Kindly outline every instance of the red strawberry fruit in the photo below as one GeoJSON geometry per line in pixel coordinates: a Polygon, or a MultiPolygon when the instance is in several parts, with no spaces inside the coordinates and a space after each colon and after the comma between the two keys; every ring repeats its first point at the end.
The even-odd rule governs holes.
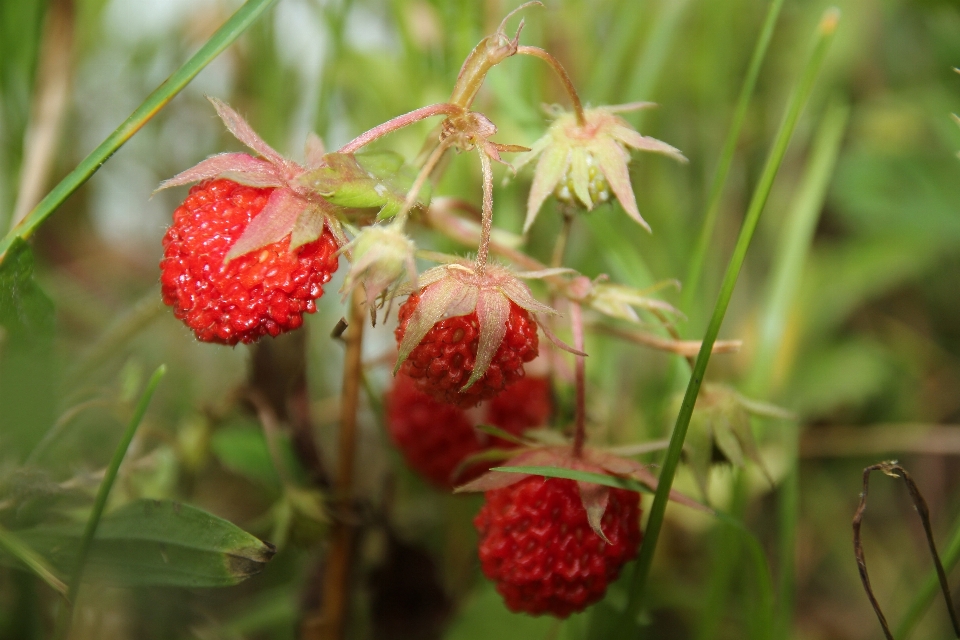
{"type": "Polygon", "coordinates": [[[483,573],[493,581],[510,610],[536,615],[548,613],[562,619],[600,600],[605,593],[608,584],[616,579],[623,565],[635,556],[641,539],[639,527],[640,494],[620,489],[610,489],[608,502],[599,524],[607,542],[591,529],[577,483],[573,480],[528,476],[522,480],[501,488],[486,491],[484,504],[474,521],[480,537],[479,554],[483,573]]]}
{"type": "Polygon", "coordinates": [[[174,220],[163,240],[164,256],[160,264],[163,301],[174,309],[174,314],[193,330],[199,340],[230,345],[252,342],[266,335],[274,336],[301,326],[303,313],[313,313],[316,309],[315,300],[323,294],[323,287],[338,267],[337,243],[328,229],[318,239],[291,250],[289,237],[225,261],[227,254],[252,221],[264,208],[275,189],[245,186],[227,179],[217,179],[194,186],[183,203],[174,213],[174,220]]]}
{"type": "MultiPolygon", "coordinates": [[[[493,397],[524,376],[523,364],[532,360],[538,355],[537,325],[528,311],[510,300],[504,335],[483,375],[467,386],[476,365],[481,336],[480,324],[476,311],[443,319],[434,324],[404,360],[399,371],[416,381],[418,389],[440,401],[467,408],[493,397]]],[[[398,311],[399,324],[395,332],[398,343],[402,345],[408,324],[415,313],[421,298],[421,294],[411,294],[398,311]]]]}
{"type": "Polygon", "coordinates": [[[546,379],[535,377],[524,378],[493,399],[481,405],[476,412],[469,413],[454,405],[437,401],[419,390],[415,381],[402,373],[396,377],[387,399],[387,426],[391,438],[403,455],[408,465],[437,487],[450,490],[455,483],[466,482],[485,472],[489,465],[475,465],[453,477],[461,462],[469,456],[490,448],[513,448],[515,444],[488,435],[474,428],[477,422],[496,426],[518,436],[526,429],[544,424],[552,411],[549,384],[546,379]]]}

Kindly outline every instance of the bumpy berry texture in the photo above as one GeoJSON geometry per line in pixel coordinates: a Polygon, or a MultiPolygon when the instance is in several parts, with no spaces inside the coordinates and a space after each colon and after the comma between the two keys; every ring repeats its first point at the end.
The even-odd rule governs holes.
{"type": "MultiPolygon", "coordinates": [[[[536,358],[538,354],[537,326],[528,312],[511,301],[506,334],[496,352],[486,373],[466,391],[460,391],[472,374],[479,344],[479,322],[475,312],[441,320],[434,325],[401,366],[400,373],[413,378],[420,390],[440,401],[466,408],[492,398],[524,376],[523,364],[536,358]]],[[[398,311],[399,324],[395,332],[397,343],[401,343],[408,323],[420,300],[419,294],[411,294],[398,311]]]]}
{"type": "Polygon", "coordinates": [[[496,398],[483,404],[475,411],[468,412],[454,405],[439,402],[418,389],[414,380],[403,374],[395,376],[393,386],[387,398],[387,425],[390,436],[409,466],[437,487],[445,489],[470,481],[486,471],[490,465],[473,465],[454,477],[461,462],[467,457],[490,448],[513,448],[514,444],[479,431],[472,426],[478,423],[493,424],[515,435],[521,435],[524,429],[544,425],[552,411],[549,384],[544,378],[526,378],[511,386],[496,398]]]}
{"type": "Polygon", "coordinates": [[[226,179],[218,179],[193,186],[181,206],[174,211],[173,222],[163,240],[164,256],[160,263],[163,300],[201,341],[233,345],[239,342],[250,343],[266,335],[272,336],[301,327],[303,314],[316,312],[315,300],[323,294],[323,287],[338,267],[337,244],[328,230],[317,240],[289,252],[289,238],[238,257],[224,264],[224,257],[251,221],[264,207],[273,189],[248,187],[226,179]]]}
{"type": "Polygon", "coordinates": [[[601,520],[601,528],[610,542],[606,543],[590,528],[577,484],[571,480],[532,476],[510,486],[486,492],[484,504],[474,521],[480,536],[479,553],[483,573],[491,579],[511,610],[536,615],[547,613],[563,618],[601,600],[608,584],[616,579],[623,565],[635,556],[641,537],[639,526],[639,494],[620,489],[611,489],[608,506],[601,520]]]}

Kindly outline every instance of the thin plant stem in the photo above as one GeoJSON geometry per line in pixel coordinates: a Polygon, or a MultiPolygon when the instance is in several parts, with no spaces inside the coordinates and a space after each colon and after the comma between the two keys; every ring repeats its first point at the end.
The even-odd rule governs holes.
{"type": "Polygon", "coordinates": [[[723,280],[719,296],[685,393],[663,464],[645,535],[630,585],[626,613],[630,621],[635,618],[643,601],[644,593],[663,521],[670,491],[679,462],[687,430],[709,361],[713,345],[717,338],[751,240],[761,215],[800,114],[807,100],[824,59],[839,19],[839,10],[829,9],[822,18],[817,28],[814,46],[798,83],[788,103],[786,114],[777,134],[750,204],[723,280]]]}
{"type": "Polygon", "coordinates": [[[420,170],[406,197],[402,207],[396,216],[396,223],[401,230],[404,226],[413,207],[426,181],[444,154],[450,146],[453,138],[448,138],[441,141],[433,150],[423,166],[420,170]]]}
{"type": "Polygon", "coordinates": [[[318,640],[340,640],[346,636],[349,607],[350,582],[355,539],[355,524],[352,512],[353,484],[357,436],[357,416],[362,378],[362,345],[365,317],[363,306],[364,299],[362,291],[358,287],[351,296],[349,324],[344,339],[346,347],[340,408],[337,479],[335,493],[338,515],[332,523],[324,584],[323,610],[320,624],[314,628],[318,640]]]}
{"type": "MultiPolygon", "coordinates": [[[[575,355],[575,383],[576,393],[575,426],[573,449],[573,457],[581,457],[585,439],[585,357],[581,355],[575,355]]],[[[570,306],[572,331],[574,340],[574,348],[579,352],[584,352],[584,335],[581,308],[578,302],[571,302],[570,306]]]]}
{"type": "Polygon", "coordinates": [[[68,635],[73,615],[73,611],[89,552],[111,490],[122,462],[142,420],[158,385],[166,372],[166,365],[160,365],[150,378],[136,406],[126,429],[113,455],[98,489],[92,510],[82,535],[74,567],[70,577],[67,598],[69,605],[62,607],[58,616],[56,637],[63,639],[68,635]]]}
{"type": "Polygon", "coordinates": [[[349,154],[355,153],[363,147],[379,138],[417,122],[433,116],[442,115],[448,116],[461,114],[464,110],[460,107],[447,103],[440,103],[420,108],[396,117],[365,132],[339,148],[338,153],[349,154]]]}
{"type": "Polygon", "coordinates": [[[546,51],[538,47],[521,45],[517,49],[517,54],[536,57],[547,62],[552,67],[562,84],[572,103],[578,126],[586,126],[586,121],[582,104],[576,89],[562,64],[552,55],[546,51]]]}
{"type": "Polygon", "coordinates": [[[481,236],[476,261],[476,271],[478,275],[483,275],[488,257],[492,227],[493,207],[493,179],[491,161],[482,149],[478,148],[483,178],[483,201],[481,223],[481,236]]]}
{"type": "Polygon", "coordinates": [[[681,302],[681,310],[688,313],[698,291],[706,256],[716,225],[720,202],[735,152],[737,143],[766,53],[784,0],[771,0],[764,23],[757,41],[735,106],[733,118],[721,151],[719,160],[710,188],[704,220],[689,265],[681,302]]]}
{"type": "Polygon", "coordinates": [[[249,0],[237,10],[191,58],[144,100],[140,106],[49,193],[0,241],[0,261],[15,238],[27,238],[72,194],[82,185],[125,143],[148,122],[202,70],[256,21],[276,0],[249,0]]]}

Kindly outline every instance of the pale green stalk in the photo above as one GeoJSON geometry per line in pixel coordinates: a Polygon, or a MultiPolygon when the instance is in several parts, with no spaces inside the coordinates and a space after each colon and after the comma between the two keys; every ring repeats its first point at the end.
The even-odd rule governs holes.
{"type": "Polygon", "coordinates": [[[709,192],[706,212],[701,230],[690,261],[681,299],[681,310],[689,314],[692,302],[699,288],[703,267],[716,224],[721,197],[730,169],[741,130],[746,117],[750,101],[784,0],[771,0],[764,23],[757,41],[739,94],[730,128],[724,143],[709,192]]]}
{"type": "Polygon", "coordinates": [[[25,216],[0,242],[0,262],[15,238],[27,238],[73,193],[82,185],[125,143],[150,120],[204,68],[232,43],[265,11],[277,0],[249,0],[236,11],[192,57],[163,83],[109,136],[95,149],[25,216]]]}
{"type": "Polygon", "coordinates": [[[13,533],[0,526],[0,547],[13,557],[18,560],[51,587],[63,596],[67,595],[67,586],[56,575],[53,569],[44,558],[38,554],[13,533]]]}
{"type": "Polygon", "coordinates": [[[153,374],[147,384],[136,406],[126,429],[115,451],[97,491],[92,510],[85,527],[77,554],[74,568],[70,578],[67,595],[68,605],[62,607],[58,616],[56,637],[65,638],[69,632],[73,611],[90,548],[120,466],[143,418],[158,384],[166,372],[166,365],[161,365],[153,374]]]}
{"type": "Polygon", "coordinates": [[[839,12],[834,8],[825,13],[818,26],[815,43],[800,80],[788,103],[787,110],[756,188],[721,286],[721,290],[691,375],[663,464],[655,497],[651,508],[645,535],[631,581],[626,615],[632,620],[636,617],[642,604],[647,581],[663,521],[669,494],[679,462],[684,441],[698,393],[702,384],[712,349],[718,335],[749,245],[800,114],[812,89],[814,81],[821,67],[839,19],[839,12]]]}

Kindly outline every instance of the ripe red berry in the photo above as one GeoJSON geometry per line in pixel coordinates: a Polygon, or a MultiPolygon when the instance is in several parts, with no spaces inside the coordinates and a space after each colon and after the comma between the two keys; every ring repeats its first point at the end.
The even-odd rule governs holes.
{"type": "Polygon", "coordinates": [[[437,401],[419,390],[414,380],[403,374],[395,376],[393,386],[387,398],[387,427],[391,438],[404,457],[408,465],[436,486],[447,489],[475,478],[488,469],[490,464],[473,465],[454,478],[454,473],[466,457],[490,448],[513,448],[515,444],[488,435],[474,428],[474,424],[481,423],[495,425],[515,435],[521,435],[525,429],[543,425],[552,411],[549,384],[545,378],[526,378],[511,386],[500,395],[469,413],[459,407],[437,401]]]}
{"type": "MultiPolygon", "coordinates": [[[[507,320],[506,333],[484,375],[465,391],[460,391],[468,380],[473,370],[479,345],[479,324],[476,312],[444,319],[434,325],[401,365],[400,372],[414,379],[420,390],[438,400],[465,408],[476,406],[479,402],[492,398],[524,376],[523,364],[532,360],[538,355],[537,325],[527,311],[510,300],[510,314],[507,320]]],[[[394,333],[399,345],[402,341],[406,328],[420,300],[419,294],[412,294],[398,309],[399,324],[394,333]]]]}
{"type": "Polygon", "coordinates": [[[265,335],[273,336],[302,326],[302,314],[316,311],[315,300],[323,294],[323,287],[338,267],[337,244],[328,230],[317,240],[289,252],[289,237],[224,263],[224,257],[251,221],[264,207],[273,189],[248,187],[226,179],[218,179],[193,186],[181,206],[174,212],[173,223],[163,239],[164,257],[160,263],[163,301],[174,308],[174,315],[190,327],[201,341],[233,345],[239,342],[250,343],[265,335]]]}
{"type": "Polygon", "coordinates": [[[639,526],[639,494],[621,489],[610,490],[608,506],[601,520],[601,528],[610,543],[605,542],[590,528],[577,484],[571,480],[530,476],[512,485],[486,492],[484,504],[474,521],[480,536],[479,555],[484,574],[491,579],[511,610],[536,615],[547,613],[563,618],[601,600],[608,584],[616,579],[623,565],[635,556],[641,537],[639,526]]]}

